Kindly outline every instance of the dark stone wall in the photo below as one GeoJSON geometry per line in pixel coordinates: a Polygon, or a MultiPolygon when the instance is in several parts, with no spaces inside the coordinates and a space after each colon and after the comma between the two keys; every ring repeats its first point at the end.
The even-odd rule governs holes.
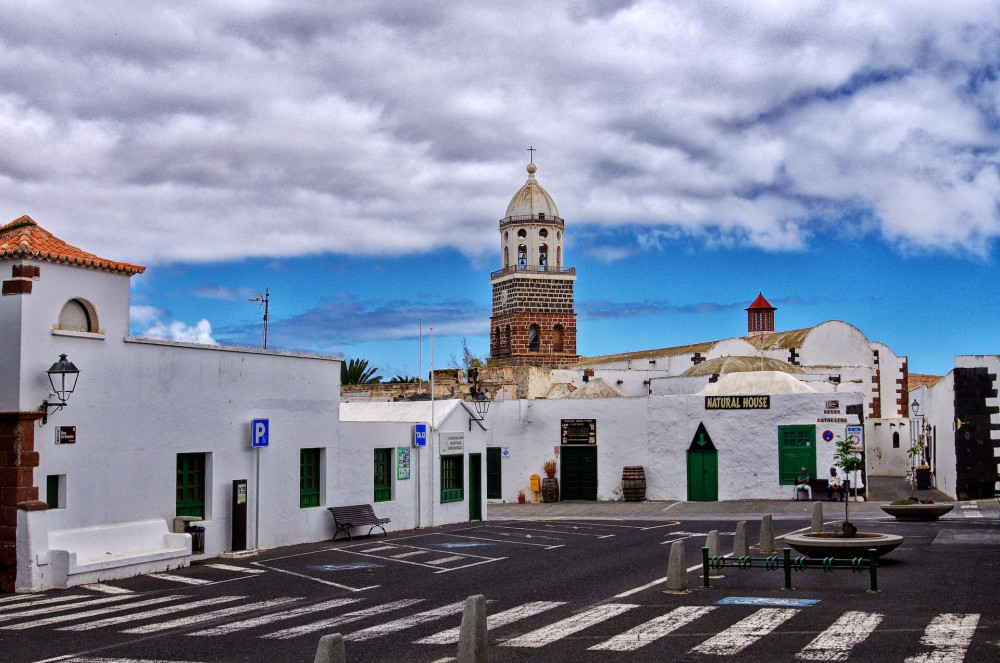
{"type": "Polygon", "coordinates": [[[998,461],[994,450],[1000,443],[991,439],[991,430],[1000,429],[1000,424],[992,423],[992,416],[1000,410],[997,406],[988,406],[985,399],[997,397],[996,376],[984,367],[970,368],[956,368],[954,372],[954,402],[956,422],[955,440],[956,462],[956,489],[959,500],[986,499],[994,497],[998,473],[998,461]]]}

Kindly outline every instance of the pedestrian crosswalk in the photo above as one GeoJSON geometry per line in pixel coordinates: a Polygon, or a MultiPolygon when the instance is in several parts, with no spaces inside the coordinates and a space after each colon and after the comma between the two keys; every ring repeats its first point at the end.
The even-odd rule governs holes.
{"type": "MultiPolygon", "coordinates": [[[[279,641],[340,631],[348,642],[364,642],[390,637],[428,648],[428,657],[435,655],[432,646],[455,647],[464,600],[437,604],[423,597],[380,602],[369,597],[350,596],[317,601],[291,595],[258,600],[234,594],[196,599],[184,590],[180,593],[146,595],[134,594],[73,593],[60,596],[35,595],[0,601],[0,633],[82,632],[108,628],[123,634],[146,636],[164,633],[182,633],[187,641],[239,633],[243,637],[279,641]]],[[[488,624],[496,647],[534,651],[557,645],[597,652],[647,652],[666,651],[717,658],[741,658],[776,634],[785,634],[781,647],[786,647],[789,633],[798,639],[795,661],[850,661],[860,646],[885,628],[897,634],[901,629],[882,613],[851,610],[840,612],[830,624],[818,626],[802,617],[812,608],[760,606],[733,604],[665,606],[610,601],[582,607],[563,601],[530,601],[505,608],[495,601],[489,603],[488,624]]],[[[931,616],[928,622],[913,630],[914,637],[896,659],[908,663],[963,662],[981,621],[978,613],[947,613],[931,616]]]]}

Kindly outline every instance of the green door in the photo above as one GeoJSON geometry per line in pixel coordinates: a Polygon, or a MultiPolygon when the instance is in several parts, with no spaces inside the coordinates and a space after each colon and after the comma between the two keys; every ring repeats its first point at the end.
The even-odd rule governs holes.
{"type": "Polygon", "coordinates": [[[469,507],[469,521],[478,521],[482,520],[481,499],[482,501],[481,479],[481,454],[469,454],[469,493],[468,497],[469,507]]]}
{"type": "Polygon", "coordinates": [[[705,450],[687,450],[687,481],[688,501],[718,501],[718,451],[713,449],[705,450]]]}
{"type": "Polygon", "coordinates": [[[489,447],[486,451],[486,455],[487,499],[502,499],[501,464],[502,456],[500,447],[489,447]]]}
{"type": "Polygon", "coordinates": [[[596,445],[577,446],[565,445],[560,450],[560,458],[561,500],[586,500],[597,501],[597,449],[596,445]]]}
{"type": "Polygon", "coordinates": [[[805,467],[813,479],[817,478],[816,467],[816,425],[799,425],[795,426],[779,426],[779,485],[794,485],[795,479],[799,474],[801,468],[805,467]]]}

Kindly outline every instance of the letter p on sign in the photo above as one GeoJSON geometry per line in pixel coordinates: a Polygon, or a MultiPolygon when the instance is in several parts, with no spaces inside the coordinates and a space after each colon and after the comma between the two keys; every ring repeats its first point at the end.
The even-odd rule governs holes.
{"type": "Polygon", "coordinates": [[[269,419],[253,419],[251,429],[251,437],[252,447],[267,447],[269,443],[268,437],[269,431],[269,419]]]}

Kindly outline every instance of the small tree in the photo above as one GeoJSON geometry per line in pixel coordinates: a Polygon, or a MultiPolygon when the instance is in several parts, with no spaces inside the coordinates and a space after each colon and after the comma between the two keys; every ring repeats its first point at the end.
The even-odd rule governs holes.
{"type": "Polygon", "coordinates": [[[376,374],[379,370],[374,367],[369,367],[367,360],[356,358],[341,364],[341,385],[358,384],[372,384],[381,382],[381,376],[376,374]]]}
{"type": "MultiPolygon", "coordinates": [[[[859,454],[849,440],[845,440],[838,436],[834,441],[835,446],[834,459],[834,465],[842,470],[845,480],[852,473],[858,471],[862,468],[862,461],[859,454]]],[[[850,496],[848,492],[845,502],[845,535],[850,531],[855,531],[849,519],[849,512],[850,496]]]]}

